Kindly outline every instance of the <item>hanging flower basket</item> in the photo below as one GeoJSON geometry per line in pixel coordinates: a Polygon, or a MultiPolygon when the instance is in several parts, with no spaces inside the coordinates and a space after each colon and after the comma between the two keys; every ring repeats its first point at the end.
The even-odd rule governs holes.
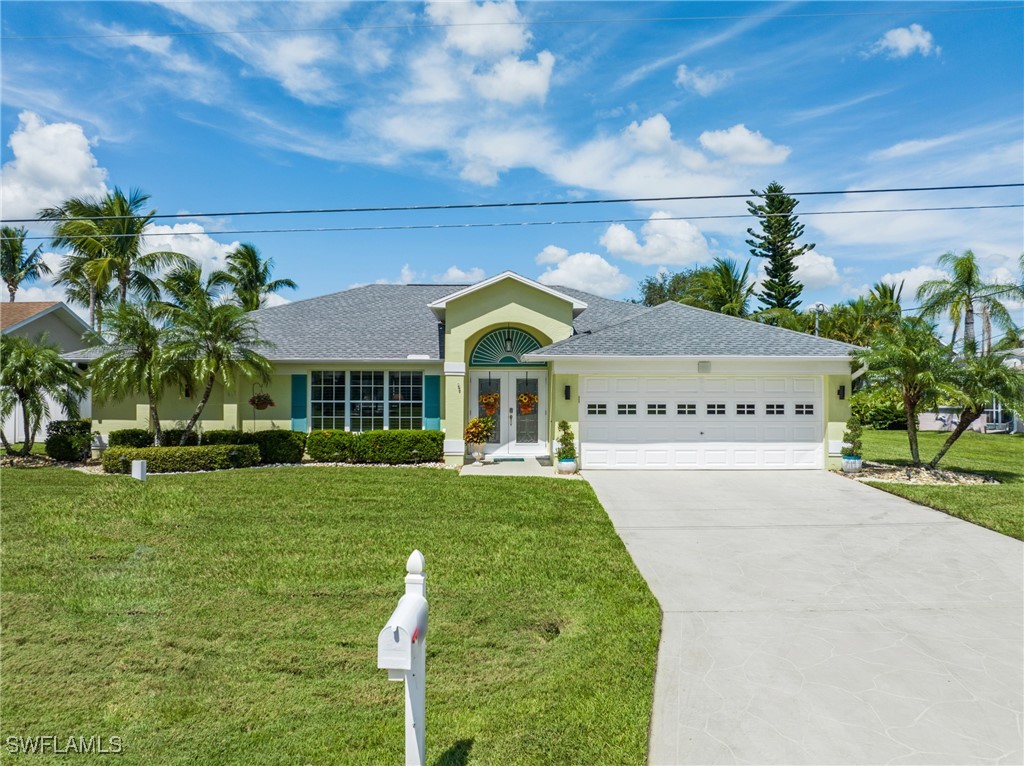
{"type": "Polygon", "coordinates": [[[491,393],[489,394],[483,394],[479,396],[479,402],[485,414],[489,417],[495,414],[500,404],[500,393],[491,393]]]}
{"type": "Polygon", "coordinates": [[[275,405],[275,403],[269,394],[265,393],[256,393],[247,401],[251,406],[257,410],[264,410],[275,405]]]}
{"type": "Polygon", "coordinates": [[[537,405],[540,397],[536,394],[524,393],[518,396],[517,399],[520,415],[528,415],[532,413],[537,405]]]}

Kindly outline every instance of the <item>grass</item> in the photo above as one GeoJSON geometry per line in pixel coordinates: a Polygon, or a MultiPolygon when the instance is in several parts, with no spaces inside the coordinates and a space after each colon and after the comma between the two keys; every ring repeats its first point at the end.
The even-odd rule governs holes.
{"type": "Polygon", "coordinates": [[[426,554],[430,608],[427,689],[427,759],[429,764],[645,763],[660,610],[587,483],[549,479],[466,478],[431,469],[285,468],[152,477],[145,483],[60,469],[3,470],[2,653],[0,708],[4,736],[37,734],[123,736],[126,763],[399,764],[403,750],[403,688],[376,668],[376,637],[403,591],[404,561],[416,546],[426,554]]]}
{"type": "MultiPolygon", "coordinates": [[[[961,436],[939,464],[939,468],[984,474],[1003,482],[997,485],[938,486],[919,486],[874,482],[870,482],[873,486],[1024,541],[1024,437],[967,432],[961,436]]],[[[909,447],[905,431],[865,431],[863,439],[865,459],[897,464],[910,464],[909,447]]],[[[937,451],[948,436],[942,433],[926,432],[919,434],[920,456],[926,463],[937,451]]]]}
{"type": "MultiPolygon", "coordinates": [[[[45,446],[45,440],[35,440],[29,454],[36,455],[46,455],[45,446]]],[[[13,449],[20,450],[23,446],[24,442],[16,442],[11,445],[13,449]]],[[[0,455],[6,454],[1,448],[0,450],[0,455]]]]}

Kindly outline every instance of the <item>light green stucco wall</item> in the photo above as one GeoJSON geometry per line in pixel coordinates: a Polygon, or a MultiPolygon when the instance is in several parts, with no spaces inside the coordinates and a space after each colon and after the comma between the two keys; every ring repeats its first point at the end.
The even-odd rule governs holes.
{"type": "MultiPolygon", "coordinates": [[[[445,363],[466,364],[476,343],[489,331],[506,326],[522,329],[535,337],[543,346],[569,337],[572,333],[572,303],[512,279],[508,278],[448,302],[445,312],[445,363]]],[[[466,422],[468,375],[447,372],[444,377],[442,403],[442,424],[447,440],[461,442],[466,422]]],[[[445,457],[446,463],[460,466],[464,461],[464,450],[456,454],[451,450],[445,457]]],[[[555,434],[553,419],[549,426],[549,437],[553,439],[555,434]]],[[[549,376],[549,396],[552,400],[553,376],[549,376]]],[[[550,418],[556,409],[552,406],[548,409],[550,418]]]]}
{"type": "Polygon", "coordinates": [[[850,398],[852,391],[851,375],[824,375],[825,425],[825,441],[824,445],[826,460],[826,469],[841,469],[842,463],[840,456],[829,456],[829,441],[841,441],[845,431],[846,423],[850,416],[850,398]],[[841,401],[838,397],[838,388],[845,385],[845,399],[841,401]]]}
{"type": "Polygon", "coordinates": [[[580,435],[579,428],[579,376],[575,374],[554,374],[550,376],[551,386],[549,412],[551,416],[550,432],[552,442],[557,444],[558,434],[557,424],[560,420],[567,420],[575,437],[578,452],[580,435]],[[565,385],[570,386],[570,399],[566,400],[564,394],[565,385]]]}

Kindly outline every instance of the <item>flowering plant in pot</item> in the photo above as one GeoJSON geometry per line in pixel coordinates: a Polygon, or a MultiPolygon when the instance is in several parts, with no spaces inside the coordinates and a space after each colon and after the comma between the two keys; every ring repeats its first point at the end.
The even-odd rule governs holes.
{"type": "Polygon", "coordinates": [[[844,444],[841,451],[843,472],[848,473],[856,473],[860,471],[863,465],[862,456],[862,425],[857,415],[851,415],[847,423],[843,439],[844,444]]]}
{"type": "Polygon", "coordinates": [[[559,473],[574,473],[577,469],[577,463],[576,461],[577,453],[574,441],[574,434],[571,430],[568,422],[563,420],[558,423],[559,434],[558,439],[559,446],[556,452],[556,456],[558,460],[558,469],[559,473]]]}
{"type": "Polygon", "coordinates": [[[470,420],[467,424],[464,431],[464,436],[465,442],[469,445],[472,456],[477,464],[482,463],[484,444],[493,436],[494,428],[494,421],[489,417],[480,417],[470,420]]]}
{"type": "Polygon", "coordinates": [[[275,403],[269,394],[262,392],[256,393],[247,401],[251,406],[258,410],[264,410],[275,405],[275,403]]]}

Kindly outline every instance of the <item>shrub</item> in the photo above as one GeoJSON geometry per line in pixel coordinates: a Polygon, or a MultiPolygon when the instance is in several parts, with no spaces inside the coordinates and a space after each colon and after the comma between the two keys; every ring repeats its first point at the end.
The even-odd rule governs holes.
{"type": "Polygon", "coordinates": [[[111,431],[108,436],[108,443],[109,447],[126,447],[141,448],[153,446],[154,438],[154,434],[146,429],[132,428],[111,431]]]}
{"type": "Polygon", "coordinates": [[[306,433],[289,430],[283,430],[273,429],[239,434],[242,444],[257,444],[261,464],[288,463],[301,463],[305,451],[307,438],[306,433]]]}
{"type": "Polygon", "coordinates": [[[890,389],[876,388],[865,388],[851,396],[851,412],[858,417],[862,425],[875,430],[906,430],[907,424],[903,404],[898,392],[890,389]]]}
{"type": "Polygon", "coordinates": [[[365,431],[356,435],[352,451],[352,463],[379,463],[392,465],[437,462],[443,459],[443,448],[444,434],[439,431],[407,430],[390,430],[386,431],[365,431]]]}
{"type": "Polygon", "coordinates": [[[242,444],[243,435],[240,431],[233,429],[217,429],[213,430],[204,431],[201,438],[201,442],[203,446],[222,444],[242,444]]]}
{"type": "Polygon", "coordinates": [[[54,460],[72,462],[84,460],[89,457],[92,433],[91,420],[87,419],[74,419],[76,420],[52,421],[47,425],[47,435],[45,445],[46,454],[54,460]]]}
{"type": "Polygon", "coordinates": [[[213,445],[211,446],[159,447],[131,448],[127,447],[115,447],[107,449],[103,454],[102,463],[104,471],[108,473],[130,473],[132,460],[147,460],[147,472],[158,473],[193,471],[203,471],[254,466],[259,462],[259,451],[256,445],[213,445]]]}
{"type": "Polygon", "coordinates": [[[558,460],[575,460],[577,454],[574,442],[574,435],[567,421],[563,420],[558,423],[559,435],[558,440],[559,446],[556,454],[558,460]]]}
{"type": "Polygon", "coordinates": [[[355,434],[349,432],[336,430],[323,430],[310,433],[306,443],[306,449],[311,459],[316,462],[352,462],[352,450],[355,439],[355,434]]]}
{"type": "Polygon", "coordinates": [[[199,442],[199,434],[194,430],[190,431],[185,445],[180,445],[181,438],[184,433],[184,429],[162,429],[162,446],[198,446],[199,442]]]}
{"type": "Polygon", "coordinates": [[[469,421],[464,430],[464,439],[467,444],[481,444],[486,442],[492,437],[494,429],[494,420],[490,417],[478,417],[469,421]]]}
{"type": "Polygon", "coordinates": [[[846,424],[846,430],[843,436],[844,445],[841,450],[842,456],[855,457],[861,457],[863,448],[862,441],[862,426],[859,418],[855,415],[851,415],[846,424]]]}

